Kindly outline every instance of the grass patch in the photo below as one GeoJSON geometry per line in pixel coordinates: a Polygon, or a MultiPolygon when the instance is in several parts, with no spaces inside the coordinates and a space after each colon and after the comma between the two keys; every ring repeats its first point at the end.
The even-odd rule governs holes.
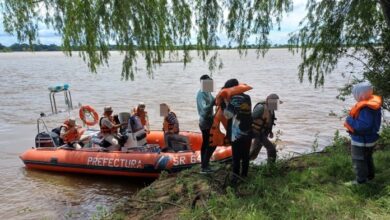
{"type": "Polygon", "coordinates": [[[199,166],[182,172],[171,178],[165,175],[127,201],[126,205],[131,208],[127,210],[127,218],[132,219],[247,219],[389,219],[390,207],[390,170],[389,166],[390,158],[390,127],[385,127],[382,133],[379,148],[374,154],[374,162],[376,166],[376,178],[365,185],[353,186],[345,186],[344,183],[354,179],[348,139],[335,134],[334,143],[322,152],[310,154],[284,161],[278,161],[275,165],[251,166],[248,178],[235,188],[230,187],[227,180],[231,170],[230,165],[219,165],[218,171],[211,175],[199,175],[199,166]]]}

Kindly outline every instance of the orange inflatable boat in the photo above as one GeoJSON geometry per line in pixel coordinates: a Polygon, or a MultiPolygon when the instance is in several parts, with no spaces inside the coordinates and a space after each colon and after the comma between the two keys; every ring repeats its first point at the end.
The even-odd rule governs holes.
{"type": "MultiPolygon", "coordinates": [[[[23,153],[20,157],[27,168],[36,169],[59,172],[66,172],[96,174],[125,176],[142,177],[158,177],[163,170],[172,173],[189,168],[200,163],[200,150],[202,142],[202,135],[197,132],[180,132],[181,135],[188,137],[189,143],[189,149],[177,152],[161,152],[161,148],[164,147],[164,136],[162,131],[151,131],[147,136],[147,146],[129,149],[125,152],[121,151],[116,151],[106,152],[101,150],[101,148],[83,148],[78,150],[74,149],[54,147],[53,146],[39,147],[34,147],[23,153]]],[[[210,161],[218,161],[223,162],[231,159],[232,152],[230,147],[217,147],[210,161]]]]}

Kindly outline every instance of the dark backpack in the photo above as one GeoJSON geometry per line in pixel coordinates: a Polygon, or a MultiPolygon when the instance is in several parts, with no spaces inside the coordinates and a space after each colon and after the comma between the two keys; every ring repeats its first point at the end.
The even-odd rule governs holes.
{"type": "Polygon", "coordinates": [[[239,127],[241,131],[250,131],[252,127],[252,118],[251,105],[251,101],[250,96],[245,94],[241,94],[242,101],[238,109],[237,110],[237,118],[240,122],[239,127]]]}

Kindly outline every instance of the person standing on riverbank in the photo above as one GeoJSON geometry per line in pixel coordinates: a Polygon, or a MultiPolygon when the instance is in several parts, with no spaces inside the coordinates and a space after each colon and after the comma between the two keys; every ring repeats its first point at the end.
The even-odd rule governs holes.
{"type": "MultiPolygon", "coordinates": [[[[209,161],[216,147],[210,147],[209,143],[210,131],[213,121],[213,108],[215,99],[210,92],[205,90],[202,85],[202,89],[199,90],[196,97],[198,114],[199,116],[199,127],[202,133],[201,161],[201,173],[208,173],[212,172],[209,166],[209,161]]],[[[212,81],[211,77],[207,75],[202,75],[200,78],[201,83],[206,80],[212,81]]]]}
{"type": "Polygon", "coordinates": [[[380,96],[373,95],[373,89],[370,83],[364,82],[355,85],[352,90],[352,94],[357,102],[354,107],[351,108],[349,115],[346,119],[344,125],[347,129],[351,137],[351,152],[353,164],[356,175],[356,180],[348,183],[348,184],[363,184],[375,177],[375,169],[372,154],[377,141],[379,137],[378,133],[381,125],[381,112],[382,100],[380,96]]]}
{"type": "MultiPolygon", "coordinates": [[[[247,177],[248,173],[249,165],[249,154],[252,137],[251,134],[252,124],[251,109],[251,99],[249,95],[243,93],[232,96],[230,100],[224,100],[221,106],[224,111],[224,116],[228,119],[232,119],[231,123],[228,128],[229,137],[232,145],[233,171],[232,184],[235,185],[238,180],[238,176],[247,177]],[[241,169],[241,175],[239,174],[241,169]]],[[[236,79],[229,79],[225,84],[223,88],[231,88],[239,85],[238,80],[236,79]]]]}
{"type": "Polygon", "coordinates": [[[275,116],[275,112],[278,108],[279,100],[279,96],[276,94],[271,94],[267,96],[266,101],[260,102],[256,104],[253,110],[252,115],[253,122],[252,125],[253,136],[253,140],[250,151],[250,160],[256,159],[263,145],[267,151],[267,159],[269,164],[275,162],[277,154],[276,147],[268,138],[273,138],[274,134],[273,135],[272,129],[275,124],[276,117],[275,116]]]}

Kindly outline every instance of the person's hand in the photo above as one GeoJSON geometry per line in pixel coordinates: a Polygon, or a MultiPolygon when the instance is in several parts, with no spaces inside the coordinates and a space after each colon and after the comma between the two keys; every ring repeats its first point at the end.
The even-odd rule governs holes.
{"type": "Polygon", "coordinates": [[[274,136],[273,132],[270,132],[269,137],[270,138],[272,139],[274,136]]]}

